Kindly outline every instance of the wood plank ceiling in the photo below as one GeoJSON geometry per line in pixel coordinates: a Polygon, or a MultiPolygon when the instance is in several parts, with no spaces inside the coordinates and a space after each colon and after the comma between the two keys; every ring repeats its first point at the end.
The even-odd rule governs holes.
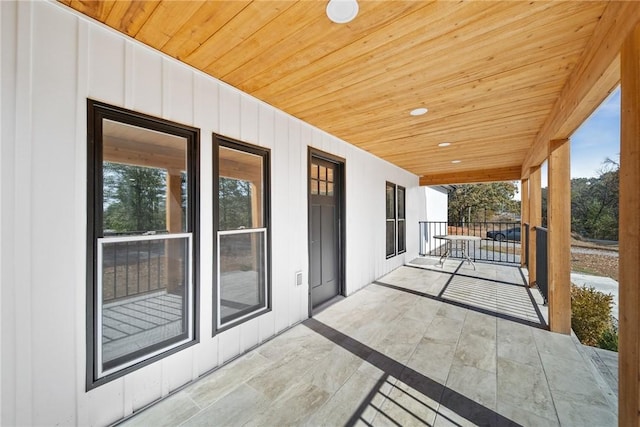
{"type": "MultiPolygon", "coordinates": [[[[325,13],[326,1],[107,1],[59,0],[65,4],[148,45],[197,68],[268,103],[422,177],[421,183],[448,183],[519,178],[522,165],[571,74],[586,51],[608,3],[599,1],[506,1],[360,1],[360,12],[353,22],[343,25],[331,23],[325,13]],[[414,117],[408,113],[419,106],[429,108],[426,115],[414,117]]],[[[619,76],[613,74],[588,107],[586,115],[613,89],[619,76]]]]}

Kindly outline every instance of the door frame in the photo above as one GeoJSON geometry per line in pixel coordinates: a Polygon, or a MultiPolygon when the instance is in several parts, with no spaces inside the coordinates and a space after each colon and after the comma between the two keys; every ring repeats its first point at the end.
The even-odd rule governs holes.
{"type": "MultiPolygon", "coordinates": [[[[315,158],[336,164],[336,172],[339,178],[339,196],[337,199],[339,214],[338,215],[338,293],[337,297],[345,297],[346,263],[346,160],[340,157],[324,151],[308,146],[306,183],[307,191],[307,208],[308,268],[307,278],[310,278],[311,260],[311,189],[310,180],[312,159],[315,158]]],[[[327,302],[322,304],[314,309],[312,302],[312,287],[309,279],[308,288],[308,316],[311,317],[321,309],[331,304],[334,300],[332,299],[327,302]]]]}

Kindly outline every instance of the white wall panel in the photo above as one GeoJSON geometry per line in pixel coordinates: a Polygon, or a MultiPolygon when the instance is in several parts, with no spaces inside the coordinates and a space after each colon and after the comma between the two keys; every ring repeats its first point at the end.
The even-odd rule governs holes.
{"type": "Polygon", "coordinates": [[[124,401],[124,388],[125,378],[119,378],[98,388],[92,390],[86,394],[82,400],[84,408],[84,415],[77,420],[77,425],[83,425],[102,426],[112,424],[125,416],[124,401]]]}
{"type": "Polygon", "coordinates": [[[200,375],[211,370],[220,364],[219,358],[218,337],[211,338],[210,335],[201,335],[201,343],[195,347],[195,356],[197,363],[197,374],[200,375]]]}
{"type": "Polygon", "coordinates": [[[219,103],[220,125],[219,131],[222,135],[236,139],[241,139],[240,125],[241,121],[240,116],[240,103],[241,93],[227,85],[221,84],[219,87],[219,103]]]}
{"type": "Polygon", "coordinates": [[[162,386],[163,378],[162,361],[159,361],[133,372],[125,377],[124,386],[124,416],[128,415],[154,401],[162,397],[162,386]]]}
{"type": "Polygon", "coordinates": [[[118,105],[124,105],[124,98],[125,86],[124,82],[125,40],[122,36],[100,26],[95,25],[91,25],[89,49],[89,90],[88,97],[98,100],[111,103],[118,105]]]}
{"type": "Polygon", "coordinates": [[[219,348],[219,359],[220,363],[224,363],[230,360],[240,353],[241,346],[240,333],[240,328],[236,327],[224,331],[218,334],[219,348]]]}
{"type": "Polygon", "coordinates": [[[82,316],[82,312],[65,309],[75,303],[75,277],[73,240],[68,239],[69,231],[75,229],[73,215],[66,215],[68,207],[75,206],[73,185],[76,179],[74,143],[76,132],[76,52],[77,18],[59,9],[35,7],[33,16],[32,75],[35,97],[32,106],[32,167],[35,172],[31,194],[33,214],[31,225],[34,240],[30,261],[32,272],[32,311],[36,316],[31,335],[34,356],[32,367],[37,383],[33,388],[32,404],[41,410],[33,412],[33,424],[73,424],[76,415],[66,409],[75,405],[76,393],[59,393],[59,384],[75,377],[75,334],[76,315],[82,316]]]}
{"type": "Polygon", "coordinates": [[[15,240],[14,222],[15,218],[13,207],[15,190],[14,181],[15,165],[14,161],[15,155],[16,124],[17,48],[17,2],[1,2],[0,7],[0,90],[2,94],[0,101],[0,272],[0,343],[0,425],[16,425],[16,304],[16,287],[13,244],[15,240]]]}
{"type": "Polygon", "coordinates": [[[259,318],[254,318],[242,324],[238,327],[240,330],[240,352],[244,352],[251,348],[255,347],[259,342],[259,334],[260,322],[259,318]]]}
{"type": "Polygon", "coordinates": [[[240,138],[242,141],[257,145],[259,142],[258,136],[259,132],[259,103],[256,99],[245,94],[242,94],[240,101],[240,119],[241,123],[240,138]]]}
{"type": "Polygon", "coordinates": [[[308,316],[307,151],[308,145],[346,159],[346,201],[347,294],[354,292],[415,255],[418,244],[411,240],[425,204],[417,190],[417,177],[234,89],[84,17],[55,2],[2,3],[3,146],[0,153],[2,260],[0,272],[2,279],[2,424],[76,424],[105,425],[128,415],[308,316]],[[200,283],[200,343],[86,393],[85,371],[86,117],[86,97],[194,126],[201,130],[200,283]],[[212,131],[271,149],[272,311],[212,337],[213,240],[212,131]],[[384,251],[384,184],[386,180],[407,187],[407,253],[386,261],[384,251]],[[303,271],[303,286],[295,287],[295,271],[303,271]],[[12,134],[5,125],[5,116],[18,126],[12,134]],[[4,81],[8,71],[15,90],[15,97],[4,81]],[[7,276],[21,287],[5,289],[7,276]],[[3,269],[8,261],[16,270],[3,269]]]}
{"type": "Polygon", "coordinates": [[[163,104],[164,117],[186,125],[193,125],[193,106],[194,102],[193,89],[193,71],[185,67],[181,64],[171,59],[165,59],[162,66],[163,70],[163,104]]]}
{"type": "Polygon", "coordinates": [[[193,347],[192,347],[180,352],[174,354],[162,360],[162,377],[163,381],[162,388],[162,395],[165,396],[170,392],[179,388],[193,379],[193,372],[192,368],[193,358],[193,347]]]}
{"type": "Polygon", "coordinates": [[[162,57],[149,49],[132,42],[127,43],[133,50],[132,60],[130,65],[132,77],[130,84],[132,91],[131,109],[151,115],[162,115],[162,57]]]}
{"type": "Polygon", "coordinates": [[[286,273],[289,269],[288,263],[291,255],[290,244],[292,237],[289,230],[288,213],[290,209],[288,197],[288,180],[289,154],[288,137],[289,133],[288,122],[288,116],[276,110],[275,117],[275,137],[272,155],[271,209],[272,225],[272,291],[276,333],[289,326],[289,302],[288,293],[289,289],[286,273]]]}

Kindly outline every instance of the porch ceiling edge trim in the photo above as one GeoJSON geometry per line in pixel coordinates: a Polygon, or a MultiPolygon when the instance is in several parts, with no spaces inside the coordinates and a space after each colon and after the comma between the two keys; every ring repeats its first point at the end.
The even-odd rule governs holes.
{"type": "Polygon", "coordinates": [[[640,21],[640,9],[636,2],[609,2],[580,60],[567,80],[552,110],[537,135],[525,158],[521,172],[522,179],[528,177],[531,168],[538,166],[548,157],[550,141],[556,139],[566,139],[581,125],[615,87],[619,82],[619,52],[624,40],[640,21]]]}
{"type": "Polygon", "coordinates": [[[444,174],[427,175],[420,177],[420,185],[423,186],[452,184],[461,184],[489,182],[510,181],[520,180],[521,166],[482,170],[453,172],[444,174]]]}

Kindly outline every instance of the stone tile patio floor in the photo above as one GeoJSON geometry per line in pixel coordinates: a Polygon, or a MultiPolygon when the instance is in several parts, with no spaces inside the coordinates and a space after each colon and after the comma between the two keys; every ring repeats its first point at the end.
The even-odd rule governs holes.
{"type": "Polygon", "coordinates": [[[437,259],[421,258],[398,269],[309,319],[125,421],[128,426],[275,426],[296,425],[323,426],[359,425],[380,426],[392,425],[463,426],[471,425],[576,426],[617,426],[617,398],[576,338],[545,331],[544,310],[539,310],[537,290],[527,290],[520,268],[476,263],[476,271],[468,264],[449,259],[443,268],[435,266],[437,259]]]}

